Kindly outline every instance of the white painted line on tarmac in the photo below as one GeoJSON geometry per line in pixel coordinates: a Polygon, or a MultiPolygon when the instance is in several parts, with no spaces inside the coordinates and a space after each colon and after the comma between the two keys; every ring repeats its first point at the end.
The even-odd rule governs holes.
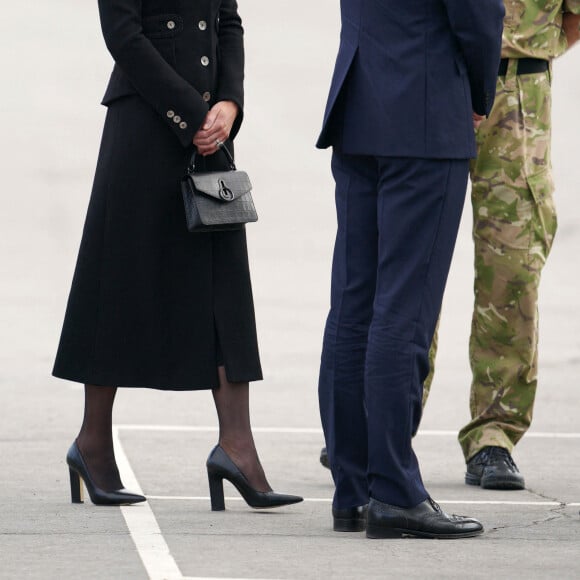
{"type": "MultiPolygon", "coordinates": [[[[161,432],[188,432],[211,433],[218,432],[218,426],[193,426],[171,425],[152,425],[130,424],[119,424],[114,426],[119,430],[161,432]]],[[[257,433],[280,434],[309,434],[322,435],[322,428],[268,427],[252,427],[253,432],[257,433]]],[[[580,439],[580,433],[574,432],[532,432],[525,434],[525,438],[556,439],[580,439]]],[[[442,437],[457,436],[457,431],[447,430],[419,430],[418,435],[423,436],[442,437]]]]}
{"type": "MultiPolygon", "coordinates": [[[[162,432],[188,432],[211,433],[219,432],[218,426],[190,426],[168,425],[151,425],[129,424],[119,424],[115,426],[120,430],[137,431],[162,432]]],[[[322,434],[322,428],[307,428],[261,427],[252,427],[253,433],[267,433],[290,434],[322,434]]]]}
{"type": "MultiPolygon", "coordinates": [[[[151,508],[146,502],[132,506],[122,506],[121,510],[130,534],[150,580],[182,580],[183,576],[170,552],[151,508]]],[[[122,446],[119,436],[119,427],[113,427],[116,460],[125,486],[137,493],[143,493],[122,446]]]]}
{"type": "MultiPolygon", "coordinates": [[[[147,500],[175,501],[189,501],[210,502],[210,496],[169,496],[147,495],[147,500]]],[[[329,503],[333,500],[330,498],[304,498],[304,502],[314,502],[329,503]]],[[[233,496],[229,497],[225,496],[225,501],[238,502],[244,502],[243,498],[240,496],[233,496]]]]}
{"type": "MultiPolygon", "coordinates": [[[[580,433],[576,432],[535,432],[528,432],[523,436],[526,438],[551,439],[580,439],[580,433]]],[[[450,436],[457,437],[458,431],[442,430],[419,430],[417,435],[430,436],[450,436]]]]}
{"type": "Polygon", "coordinates": [[[438,503],[452,505],[495,505],[499,506],[503,505],[510,506],[551,506],[549,507],[558,506],[565,507],[566,504],[562,504],[561,502],[545,501],[518,501],[496,500],[436,500],[438,503]]]}
{"type": "MultiPolygon", "coordinates": [[[[566,504],[553,501],[518,501],[496,500],[442,500],[436,499],[437,503],[449,505],[491,505],[522,506],[555,507],[553,506],[572,507],[580,506],[580,503],[570,503],[566,504]]],[[[189,501],[210,502],[209,496],[167,496],[147,495],[148,500],[173,501],[189,501]]],[[[332,498],[304,498],[304,502],[317,503],[332,503],[332,498]]],[[[236,495],[231,497],[224,497],[227,502],[240,502],[244,499],[236,495]]]]}

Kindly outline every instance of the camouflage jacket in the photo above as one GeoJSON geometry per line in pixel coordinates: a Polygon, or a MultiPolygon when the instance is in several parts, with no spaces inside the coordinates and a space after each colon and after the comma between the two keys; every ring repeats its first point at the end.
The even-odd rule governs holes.
{"type": "Polygon", "coordinates": [[[580,15],[580,0],[504,0],[506,12],[504,22],[502,57],[507,58],[533,57],[549,60],[563,54],[567,47],[567,41],[562,29],[562,15],[564,11],[580,15]]]}

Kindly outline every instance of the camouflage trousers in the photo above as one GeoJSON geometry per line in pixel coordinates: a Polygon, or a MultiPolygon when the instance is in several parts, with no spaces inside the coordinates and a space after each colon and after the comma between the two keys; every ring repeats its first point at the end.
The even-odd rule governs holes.
{"type": "MultiPolygon", "coordinates": [[[[557,225],[554,205],[550,155],[551,133],[551,101],[550,72],[516,76],[516,60],[511,60],[505,77],[498,77],[496,100],[490,117],[482,123],[477,131],[478,157],[471,164],[473,235],[475,253],[474,306],[469,350],[472,378],[470,401],[471,421],[459,432],[459,441],[467,461],[485,446],[500,446],[512,451],[531,423],[537,380],[538,314],[538,289],[542,270],[551,248],[557,225]]],[[[436,336],[431,349],[431,367],[433,371],[437,342],[436,336]]],[[[428,396],[433,372],[425,383],[424,405],[428,396]]]]}

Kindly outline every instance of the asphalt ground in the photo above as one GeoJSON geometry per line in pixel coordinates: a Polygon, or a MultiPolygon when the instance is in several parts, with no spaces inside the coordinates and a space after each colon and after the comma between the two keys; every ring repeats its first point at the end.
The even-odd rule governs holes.
{"type": "Polygon", "coordinates": [[[79,426],[83,404],[81,387],[50,376],[88,199],[105,111],[99,104],[112,65],[100,35],[96,2],[21,0],[6,8],[0,21],[2,80],[0,99],[0,265],[0,578],[172,579],[187,578],[291,579],[336,578],[580,578],[579,391],[580,345],[578,297],[580,232],[578,196],[580,176],[579,150],[580,48],[554,65],[554,161],[560,226],[544,276],[541,291],[540,382],[533,426],[514,453],[529,488],[520,492],[489,492],[463,483],[464,465],[455,434],[468,419],[469,375],[467,347],[472,297],[472,256],[469,207],[467,203],[443,308],[437,373],[416,446],[428,489],[447,511],[475,516],[484,522],[487,534],[475,539],[451,542],[419,540],[370,541],[361,534],[333,534],[330,515],[331,478],[317,462],[322,440],[316,397],[317,372],[323,324],[328,306],[330,260],[335,224],[329,154],[314,149],[338,41],[338,2],[240,0],[247,41],[247,117],[237,145],[238,165],[250,173],[261,221],[248,227],[255,297],[265,381],[252,387],[253,420],[262,461],[276,490],[305,495],[306,502],[276,511],[252,512],[228,486],[225,513],[210,512],[204,461],[216,438],[216,418],[210,393],[165,393],[143,390],[120,391],[115,413],[118,458],[126,486],[148,494],[148,503],[122,509],[70,504],[65,453],[79,426]]]}

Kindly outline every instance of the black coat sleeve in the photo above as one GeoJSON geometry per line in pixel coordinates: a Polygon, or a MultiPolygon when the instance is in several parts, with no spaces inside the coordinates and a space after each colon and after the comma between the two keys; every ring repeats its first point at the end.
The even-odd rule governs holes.
{"type": "Polygon", "coordinates": [[[115,61],[142,97],[158,112],[178,138],[184,147],[191,145],[193,137],[203,122],[207,113],[208,107],[197,90],[193,87],[171,67],[143,33],[141,17],[142,9],[142,0],[98,0],[103,35],[107,46],[115,61]],[[179,123],[174,122],[175,115],[181,118],[179,123]]]}
{"type": "Polygon", "coordinates": [[[238,8],[236,0],[222,0],[219,15],[218,46],[219,53],[217,102],[227,100],[235,102],[238,106],[239,112],[231,131],[230,138],[234,138],[238,132],[243,118],[244,94],[243,86],[244,82],[244,58],[243,29],[241,19],[238,13],[238,8]]]}
{"type": "Polygon", "coordinates": [[[451,27],[459,45],[466,63],[471,90],[473,111],[481,115],[488,115],[493,105],[501,51],[501,43],[505,10],[503,0],[443,0],[446,7],[451,27]]]}

